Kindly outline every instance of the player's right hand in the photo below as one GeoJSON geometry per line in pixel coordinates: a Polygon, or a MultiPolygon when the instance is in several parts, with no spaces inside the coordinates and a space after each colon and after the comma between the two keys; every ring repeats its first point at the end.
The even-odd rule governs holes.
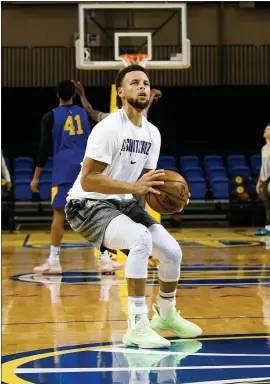
{"type": "Polygon", "coordinates": [[[39,180],[38,178],[33,178],[30,184],[30,189],[31,187],[32,192],[37,193],[39,192],[38,188],[39,180]]]}
{"type": "Polygon", "coordinates": [[[137,194],[142,196],[145,195],[150,192],[151,193],[158,195],[161,193],[153,187],[157,186],[160,186],[164,184],[164,181],[157,180],[161,177],[165,175],[165,174],[164,170],[151,170],[143,175],[134,185],[134,194],[137,194]]]}
{"type": "Polygon", "coordinates": [[[81,97],[82,96],[84,96],[84,88],[83,86],[79,81],[77,82],[73,80],[72,81],[74,84],[76,89],[76,93],[81,97]]]}

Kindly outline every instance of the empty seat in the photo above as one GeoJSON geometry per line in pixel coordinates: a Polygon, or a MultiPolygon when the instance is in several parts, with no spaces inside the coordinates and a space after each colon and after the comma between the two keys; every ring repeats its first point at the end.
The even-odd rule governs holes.
{"type": "Polygon", "coordinates": [[[186,166],[192,167],[193,166],[201,167],[200,166],[199,158],[196,156],[182,156],[180,160],[180,167],[182,171],[186,166]]]}
{"type": "Polygon", "coordinates": [[[247,166],[246,159],[244,155],[229,155],[227,158],[227,163],[229,171],[233,166],[247,166]]]}
{"type": "Polygon", "coordinates": [[[162,164],[158,163],[157,165],[157,169],[161,169],[174,171],[178,173],[179,173],[179,171],[176,167],[164,164],[162,164]]]}
{"type": "Polygon", "coordinates": [[[26,168],[16,168],[14,172],[14,181],[16,180],[20,180],[22,179],[31,181],[32,177],[32,169],[26,168]]]}
{"type": "Polygon", "coordinates": [[[28,201],[32,199],[32,192],[30,188],[29,180],[26,180],[22,179],[14,182],[14,190],[15,200],[18,201],[28,201]]]}
{"type": "Polygon", "coordinates": [[[258,177],[260,173],[261,167],[260,165],[255,165],[252,170],[252,174],[256,177],[258,177]]]}
{"type": "Polygon", "coordinates": [[[199,177],[203,177],[203,173],[201,168],[199,167],[188,167],[188,166],[185,168],[183,168],[183,173],[184,177],[188,179],[189,178],[199,177]]]}
{"type": "Polygon", "coordinates": [[[181,167],[181,170],[182,172],[186,170],[187,169],[191,168],[196,169],[194,168],[199,169],[203,172],[200,163],[192,163],[184,162],[181,167]]]}
{"type": "Polygon", "coordinates": [[[201,177],[196,177],[198,178],[193,177],[195,178],[190,178],[188,181],[188,185],[191,196],[191,199],[204,199],[206,195],[207,188],[205,179],[201,177]]]}
{"type": "Polygon", "coordinates": [[[204,157],[203,162],[205,170],[207,170],[210,168],[208,167],[221,166],[222,168],[223,164],[223,161],[221,157],[222,156],[214,155],[208,155],[204,157]]]}
{"type": "Polygon", "coordinates": [[[38,187],[40,195],[41,202],[42,201],[50,201],[51,199],[51,180],[40,180],[39,187],[38,187]]]}
{"type": "Polygon", "coordinates": [[[160,167],[160,169],[169,170],[179,173],[179,171],[176,167],[172,166],[167,166],[163,167],[160,167]]]}
{"type": "Polygon", "coordinates": [[[250,171],[249,167],[246,166],[234,165],[229,169],[229,172],[230,176],[243,176],[250,177],[250,171]]]}
{"type": "Polygon", "coordinates": [[[260,172],[261,166],[261,155],[259,154],[255,155],[252,155],[251,158],[251,162],[250,160],[252,173],[254,176],[258,176],[260,172]]]}
{"type": "Polygon", "coordinates": [[[229,193],[229,179],[226,177],[218,177],[213,179],[212,179],[210,184],[212,189],[213,198],[216,199],[229,199],[230,194],[229,193]]]}
{"type": "Polygon", "coordinates": [[[31,169],[32,171],[33,165],[33,159],[29,157],[16,157],[14,160],[14,168],[15,170],[21,168],[27,169],[31,169]]]}
{"type": "Polygon", "coordinates": [[[170,170],[177,172],[178,172],[178,170],[176,166],[176,161],[174,157],[172,156],[160,156],[158,162],[157,168],[159,169],[170,170]]]}
{"type": "Polygon", "coordinates": [[[227,175],[225,168],[222,166],[209,166],[209,167],[206,172],[207,177],[209,180],[209,181],[214,178],[219,177],[226,177],[227,175]]]}

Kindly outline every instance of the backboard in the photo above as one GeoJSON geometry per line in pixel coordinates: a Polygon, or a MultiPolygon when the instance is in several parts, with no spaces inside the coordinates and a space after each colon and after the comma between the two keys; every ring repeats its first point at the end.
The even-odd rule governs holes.
{"type": "Polygon", "coordinates": [[[124,65],[121,56],[125,54],[142,54],[145,60],[139,63],[148,69],[184,69],[190,67],[190,42],[187,37],[187,9],[185,3],[156,2],[149,3],[143,2],[90,2],[78,4],[79,30],[79,39],[75,42],[76,54],[76,68],[86,70],[104,70],[121,69],[124,65]]]}

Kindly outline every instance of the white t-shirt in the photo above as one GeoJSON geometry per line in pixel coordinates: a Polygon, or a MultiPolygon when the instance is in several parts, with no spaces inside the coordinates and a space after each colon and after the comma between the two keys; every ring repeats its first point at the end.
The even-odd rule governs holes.
{"type": "MultiPolygon", "coordinates": [[[[112,113],[107,117],[96,125],[89,136],[84,159],[88,157],[101,162],[109,164],[102,173],[112,179],[123,181],[132,182],[137,181],[140,176],[143,169],[156,169],[160,151],[161,139],[158,129],[144,117],[142,119],[142,127],[135,126],[128,118],[124,110],[120,109],[112,113]]],[[[116,199],[123,200],[132,198],[131,194],[116,195],[116,194],[109,195],[93,192],[86,192],[82,189],[80,181],[81,179],[81,171],[68,194],[67,200],[84,198],[99,199],[116,199]]]]}

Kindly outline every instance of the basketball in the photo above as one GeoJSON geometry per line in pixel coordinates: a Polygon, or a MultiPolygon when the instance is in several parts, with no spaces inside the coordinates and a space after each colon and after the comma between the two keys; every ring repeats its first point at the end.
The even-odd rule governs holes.
{"type": "Polygon", "coordinates": [[[173,171],[165,170],[165,174],[161,180],[164,181],[164,185],[153,188],[157,189],[162,194],[156,195],[152,193],[149,193],[145,196],[147,204],[155,211],[159,213],[167,214],[171,214],[179,212],[184,208],[189,198],[189,191],[187,183],[185,179],[178,173],[173,171]]]}

